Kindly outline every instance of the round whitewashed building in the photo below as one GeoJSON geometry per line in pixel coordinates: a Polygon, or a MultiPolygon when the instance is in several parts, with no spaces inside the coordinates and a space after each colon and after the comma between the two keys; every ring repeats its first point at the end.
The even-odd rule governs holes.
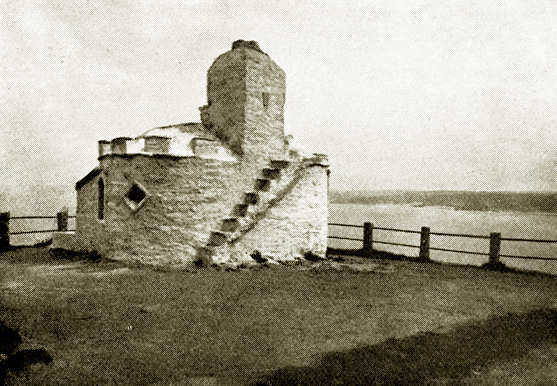
{"type": "Polygon", "coordinates": [[[294,259],[308,252],[324,257],[327,243],[327,217],[328,163],[326,155],[305,153],[290,147],[290,137],[284,136],[285,73],[255,42],[235,41],[231,50],[218,57],[208,71],[208,104],[200,108],[202,123],[186,123],[151,129],[137,137],[124,137],[98,141],[99,165],[76,184],[77,196],[76,237],[83,249],[94,250],[107,258],[151,264],[190,264],[200,260],[206,264],[247,260],[256,251],[265,257],[277,260],[294,259]]]}

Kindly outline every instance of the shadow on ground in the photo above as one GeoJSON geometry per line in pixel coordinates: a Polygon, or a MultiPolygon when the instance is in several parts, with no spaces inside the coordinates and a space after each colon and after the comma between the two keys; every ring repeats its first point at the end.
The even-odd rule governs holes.
{"type": "Polygon", "coordinates": [[[439,381],[453,383],[494,364],[520,358],[530,350],[545,344],[557,343],[557,310],[542,309],[523,314],[510,314],[489,319],[480,323],[461,326],[444,333],[425,333],[401,339],[391,339],[375,345],[361,347],[348,351],[326,353],[314,367],[285,367],[265,376],[254,384],[258,385],[325,384],[431,384],[439,381]]]}
{"type": "Polygon", "coordinates": [[[43,348],[35,349],[30,349],[16,350],[22,341],[21,337],[18,331],[7,326],[0,320],[0,385],[4,385],[9,374],[17,374],[23,371],[30,365],[38,363],[48,364],[52,362],[52,358],[48,352],[43,348]]]}

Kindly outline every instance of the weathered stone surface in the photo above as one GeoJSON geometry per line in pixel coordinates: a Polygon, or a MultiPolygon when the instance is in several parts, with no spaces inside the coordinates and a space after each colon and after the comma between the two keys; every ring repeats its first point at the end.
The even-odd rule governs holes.
{"type": "Polygon", "coordinates": [[[208,156],[218,156],[219,150],[221,145],[218,141],[202,138],[194,138],[192,141],[192,145],[195,156],[199,157],[204,158],[208,156]]]}
{"type": "Polygon", "coordinates": [[[239,226],[239,222],[237,218],[228,218],[223,220],[222,224],[221,229],[224,232],[232,232],[236,231],[239,226]]]}
{"type": "Polygon", "coordinates": [[[264,257],[280,260],[289,260],[300,258],[308,251],[324,258],[326,250],[327,224],[327,182],[326,169],[311,162],[290,163],[289,168],[283,169],[280,181],[274,181],[269,192],[261,195],[257,203],[249,206],[246,216],[238,217],[239,228],[228,236],[229,243],[214,249],[213,262],[232,260],[246,261],[255,250],[260,251],[264,257]]]}
{"type": "Polygon", "coordinates": [[[235,40],[232,45],[232,49],[245,48],[253,49],[262,52],[257,42],[255,41],[235,40]]]}
{"type": "Polygon", "coordinates": [[[255,192],[247,192],[245,193],[244,204],[249,205],[254,205],[258,203],[259,199],[259,195],[255,192]]]}
{"type": "Polygon", "coordinates": [[[262,172],[262,176],[267,179],[272,180],[274,180],[280,178],[280,171],[279,169],[269,168],[264,168],[262,172]]]}
{"type": "Polygon", "coordinates": [[[84,244],[81,239],[77,236],[75,232],[56,232],[52,234],[52,242],[49,249],[61,249],[74,251],[79,252],[84,252],[91,251],[92,248],[91,245],[84,244]]]}
{"type": "Polygon", "coordinates": [[[239,217],[241,217],[246,216],[246,215],[248,211],[249,205],[245,204],[239,204],[234,207],[234,208],[232,215],[239,217]]]}
{"type": "Polygon", "coordinates": [[[153,129],[143,136],[147,153],[130,154],[126,147],[130,142],[128,137],[112,140],[110,152],[104,142],[99,168],[75,186],[78,191],[76,236],[87,249],[96,250],[108,258],[152,264],[183,265],[199,260],[205,265],[222,262],[234,264],[253,262],[251,256],[256,250],[269,261],[294,260],[309,251],[319,256],[325,256],[327,237],[327,204],[328,162],[325,155],[313,155],[309,159],[298,153],[293,159],[284,135],[283,112],[285,89],[285,73],[253,42],[235,42],[232,50],[218,57],[208,71],[208,104],[200,109],[202,124],[184,124],[153,129]],[[131,207],[124,197],[135,183],[147,193],[140,206],[131,207]],[[104,186],[104,215],[99,220],[99,186],[104,186]],[[167,131],[172,131],[171,142],[164,138],[167,131]]]}
{"type": "Polygon", "coordinates": [[[106,140],[99,140],[98,143],[98,156],[101,157],[106,154],[109,154],[111,151],[111,142],[106,140]]]}
{"type": "Polygon", "coordinates": [[[266,212],[264,217],[248,232],[233,245],[238,253],[250,253],[256,249],[276,260],[285,260],[303,257],[304,253],[310,251],[319,256],[325,257],[327,242],[327,187],[325,170],[317,165],[304,170],[297,182],[287,194],[266,212]]]}
{"type": "Polygon", "coordinates": [[[255,189],[258,191],[269,191],[271,184],[271,180],[262,178],[260,178],[256,180],[255,189]]]}
{"type": "Polygon", "coordinates": [[[112,139],[111,144],[111,152],[115,154],[125,154],[127,151],[127,141],[131,140],[131,138],[129,137],[120,137],[112,139]]]}
{"type": "Polygon", "coordinates": [[[283,169],[289,166],[290,162],[288,160],[278,159],[272,159],[270,162],[271,167],[279,169],[283,169]]]}
{"type": "Polygon", "coordinates": [[[205,245],[215,224],[228,214],[243,192],[242,187],[235,189],[237,165],[233,163],[192,157],[187,158],[153,157],[138,155],[131,157],[123,157],[112,155],[101,160],[102,173],[81,188],[78,194],[77,219],[77,233],[110,258],[149,262],[153,260],[178,263],[192,260],[196,249],[205,245]],[[125,202],[124,198],[130,187],[136,180],[150,193],[143,207],[136,212],[132,211],[125,202]],[[97,186],[99,178],[103,178],[105,189],[105,211],[104,220],[97,219],[97,186]]]}
{"type": "Polygon", "coordinates": [[[170,144],[171,138],[160,136],[146,136],[144,139],[144,152],[159,153],[165,154],[169,153],[170,144]]]}
{"type": "Polygon", "coordinates": [[[222,140],[227,143],[236,151],[261,166],[269,158],[283,158],[285,154],[284,115],[285,73],[270,57],[262,52],[255,42],[238,41],[233,44],[233,49],[223,54],[216,59],[208,71],[208,82],[207,86],[208,104],[201,108],[202,122],[222,140]]]}

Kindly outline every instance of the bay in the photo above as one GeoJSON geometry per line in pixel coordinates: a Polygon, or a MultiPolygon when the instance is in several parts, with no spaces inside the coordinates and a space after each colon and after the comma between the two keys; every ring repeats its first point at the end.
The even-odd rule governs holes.
{"type": "MultiPolygon", "coordinates": [[[[557,213],[531,212],[456,210],[450,207],[438,207],[430,206],[418,207],[402,204],[346,204],[330,203],[329,208],[329,222],[361,225],[366,221],[372,222],[377,227],[406,229],[419,231],[422,226],[430,226],[431,232],[488,235],[492,232],[500,232],[503,238],[557,239],[557,213]]],[[[542,243],[502,241],[500,254],[557,258],[557,243],[542,243]]],[[[471,251],[489,253],[489,239],[473,239],[431,235],[431,247],[471,251]]],[[[488,256],[437,251],[431,251],[432,260],[456,264],[481,265],[488,261],[488,256]]],[[[511,267],[557,274],[557,261],[528,260],[509,258],[501,258],[502,262],[511,267]]],[[[419,246],[420,235],[378,230],[374,229],[373,240],[410,244],[419,246]]],[[[362,238],[363,229],[329,226],[329,235],[362,238]]],[[[373,248],[411,256],[418,256],[418,248],[413,248],[380,244],[376,243],[373,248]]],[[[329,239],[329,246],[340,248],[361,248],[361,242],[329,239]]]]}

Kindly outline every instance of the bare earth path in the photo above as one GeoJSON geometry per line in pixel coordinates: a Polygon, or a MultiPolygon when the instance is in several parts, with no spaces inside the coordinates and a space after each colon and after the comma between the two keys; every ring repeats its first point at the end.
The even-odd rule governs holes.
{"type": "Polygon", "coordinates": [[[54,360],[48,365],[36,364],[17,374],[8,375],[8,383],[21,384],[291,384],[557,384],[557,277],[539,275],[489,272],[475,268],[351,258],[340,264],[319,264],[312,266],[275,266],[229,272],[206,268],[191,272],[163,271],[145,267],[131,267],[109,262],[94,263],[56,259],[44,248],[26,248],[0,254],[0,318],[7,326],[19,329],[23,348],[44,347],[54,360]]]}

